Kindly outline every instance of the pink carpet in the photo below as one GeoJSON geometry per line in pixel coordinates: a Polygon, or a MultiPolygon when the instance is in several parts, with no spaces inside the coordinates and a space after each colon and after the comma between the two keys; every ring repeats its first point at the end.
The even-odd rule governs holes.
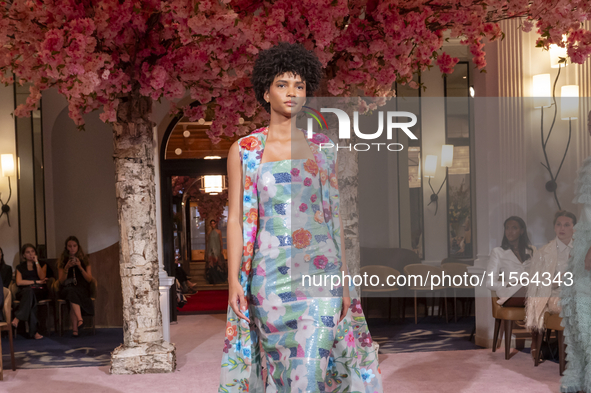
{"type": "MultiPolygon", "coordinates": [[[[205,393],[217,391],[225,322],[225,315],[191,315],[178,317],[178,324],[171,326],[172,341],[177,345],[177,370],[174,374],[115,376],[108,374],[108,367],[92,367],[78,368],[4,371],[4,381],[0,382],[0,391],[8,393],[38,392],[85,393],[147,393],[180,391],[185,392],[205,393]]],[[[529,354],[517,353],[509,360],[505,360],[503,350],[492,353],[489,349],[473,350],[392,354],[380,356],[382,373],[386,393],[394,392],[399,393],[413,392],[430,393],[482,392],[541,393],[559,391],[558,364],[547,362],[535,368],[529,354]]]]}

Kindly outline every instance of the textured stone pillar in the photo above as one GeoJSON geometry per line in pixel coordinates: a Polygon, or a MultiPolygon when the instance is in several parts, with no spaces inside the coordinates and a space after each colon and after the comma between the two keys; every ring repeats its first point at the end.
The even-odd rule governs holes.
{"type": "Polygon", "coordinates": [[[114,125],[114,156],[116,176],[116,187],[120,236],[120,271],[123,295],[123,314],[124,344],[115,349],[112,356],[110,373],[115,374],[131,374],[172,372],[176,369],[175,347],[163,339],[162,319],[160,310],[159,269],[157,250],[157,242],[153,150],[153,126],[150,119],[152,102],[150,98],[141,97],[137,90],[124,98],[118,109],[117,121],[114,125]]]}

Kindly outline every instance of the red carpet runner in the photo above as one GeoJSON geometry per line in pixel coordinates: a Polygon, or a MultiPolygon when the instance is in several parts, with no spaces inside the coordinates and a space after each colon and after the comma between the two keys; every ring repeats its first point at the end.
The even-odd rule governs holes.
{"type": "Polygon", "coordinates": [[[189,314],[202,312],[221,311],[226,311],[228,304],[228,290],[207,290],[203,291],[199,290],[198,293],[189,297],[187,303],[181,308],[177,308],[179,314],[189,314]]]}

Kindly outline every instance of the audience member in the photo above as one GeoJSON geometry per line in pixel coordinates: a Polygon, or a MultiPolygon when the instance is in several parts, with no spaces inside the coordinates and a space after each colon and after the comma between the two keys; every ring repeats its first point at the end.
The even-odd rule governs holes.
{"type": "Polygon", "coordinates": [[[178,258],[175,258],[175,266],[176,264],[175,273],[175,277],[179,283],[180,287],[179,287],[182,291],[182,293],[193,293],[191,294],[197,293],[197,288],[196,290],[197,285],[189,280],[187,274],[182,267],[180,261],[179,263],[178,258]]]}
{"type": "Polygon", "coordinates": [[[2,285],[0,285],[0,289],[1,288],[3,284],[3,287],[8,288],[12,281],[12,267],[9,265],[5,263],[4,256],[2,248],[0,248],[0,279],[2,283],[2,285]]]}
{"type": "Polygon", "coordinates": [[[544,316],[546,311],[552,314],[560,314],[560,286],[557,281],[562,281],[562,275],[566,270],[568,261],[573,245],[574,226],[577,222],[576,216],[570,212],[562,210],[556,213],[554,219],[554,230],[556,237],[534,253],[530,269],[530,282],[527,290],[526,311],[526,327],[533,333],[532,348],[532,356],[536,350],[537,334],[544,330],[544,316]]]}
{"type": "Polygon", "coordinates": [[[535,249],[531,244],[528,236],[525,222],[520,217],[512,216],[505,220],[504,225],[504,234],[501,246],[493,249],[488,263],[486,284],[488,289],[495,291],[499,298],[498,303],[504,306],[511,307],[524,307],[527,288],[521,285],[519,278],[523,272],[529,273],[533,253],[535,249]]]}
{"type": "Polygon", "coordinates": [[[15,313],[15,317],[12,322],[13,327],[18,327],[19,321],[28,321],[29,325],[29,335],[39,340],[44,337],[37,332],[38,319],[37,318],[37,308],[38,302],[48,297],[47,280],[46,274],[47,270],[47,266],[40,263],[37,257],[36,248],[31,244],[24,244],[21,250],[21,261],[16,269],[16,283],[18,287],[16,294],[16,299],[20,301],[15,313]]]}
{"type": "Polygon", "coordinates": [[[77,238],[72,235],[65,240],[65,247],[58,261],[60,289],[60,297],[68,302],[70,309],[70,316],[74,338],[79,336],[78,330],[83,324],[83,315],[94,315],[94,308],[91,296],[90,286],[93,278],[88,258],[83,251],[77,238]]]}
{"type": "Polygon", "coordinates": [[[205,273],[207,281],[211,284],[217,284],[227,282],[227,263],[223,254],[223,245],[222,232],[217,227],[217,222],[214,220],[210,220],[210,230],[206,236],[206,247],[205,256],[206,268],[205,273]]]}

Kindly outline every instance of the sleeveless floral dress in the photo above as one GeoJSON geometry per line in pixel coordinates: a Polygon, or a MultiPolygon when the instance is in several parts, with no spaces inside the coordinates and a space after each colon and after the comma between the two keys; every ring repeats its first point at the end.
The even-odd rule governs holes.
{"type": "Polygon", "coordinates": [[[307,141],[315,159],[291,160],[261,163],[268,130],[265,126],[239,140],[239,152],[242,166],[243,200],[243,252],[239,274],[240,283],[248,300],[246,315],[251,321],[240,320],[229,306],[228,311],[218,393],[316,392],[383,393],[377,346],[372,340],[354,285],[349,287],[351,302],[343,320],[339,322],[342,305],[342,288],[325,282],[319,284],[318,278],[334,278],[341,275],[341,237],[336,157],[337,151],[322,145],[331,142],[326,135],[315,133],[307,141]],[[261,368],[265,363],[267,371],[264,381],[261,368]]]}
{"type": "MultiPolygon", "coordinates": [[[[259,331],[268,367],[267,392],[311,392],[342,391],[339,385],[341,373],[337,371],[336,362],[347,363],[346,357],[330,354],[337,336],[351,333],[345,323],[339,323],[342,305],[342,292],[331,288],[329,279],[324,286],[324,276],[340,275],[341,263],[337,256],[335,245],[324,222],[325,218],[320,203],[320,174],[316,162],[312,159],[300,159],[264,163],[260,165],[257,187],[259,200],[259,227],[252,266],[251,301],[254,319],[259,331]],[[303,286],[301,280],[303,275],[311,276],[303,286]]],[[[359,385],[350,391],[365,391],[364,381],[370,383],[375,376],[371,369],[361,369],[354,377],[359,385]]]]}

